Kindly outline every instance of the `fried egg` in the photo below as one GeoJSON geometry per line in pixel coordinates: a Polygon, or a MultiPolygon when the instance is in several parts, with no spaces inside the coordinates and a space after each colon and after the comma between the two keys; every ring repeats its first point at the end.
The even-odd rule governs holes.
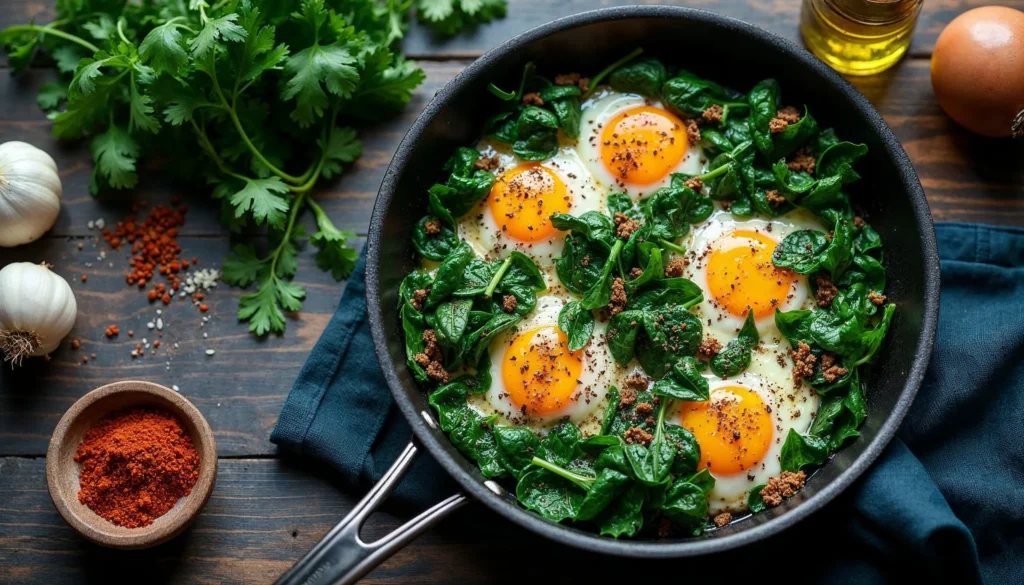
{"type": "Polygon", "coordinates": [[[725,511],[740,512],[746,509],[747,497],[752,488],[781,474],[780,453],[790,428],[806,434],[818,407],[818,397],[808,385],[796,386],[788,369],[780,367],[773,352],[755,349],[748,369],[736,377],[724,380],[708,376],[710,384],[710,399],[705,402],[675,402],[667,421],[686,427],[695,437],[700,447],[699,469],[707,468],[716,481],[708,496],[710,516],[725,511]]]}
{"type": "Polygon", "coordinates": [[[690,144],[687,134],[685,121],[658,102],[633,94],[625,94],[603,89],[582,105],[581,134],[577,147],[579,154],[596,181],[609,192],[627,192],[637,201],[644,195],[670,184],[672,173],[700,174],[706,162],[699,144],[690,144]]]}
{"type": "Polygon", "coordinates": [[[523,161],[514,156],[506,144],[485,140],[477,146],[484,157],[497,157],[496,179],[490,193],[469,213],[459,220],[459,236],[470,244],[480,256],[490,260],[502,258],[513,250],[518,250],[531,257],[546,276],[549,286],[557,281],[552,266],[564,247],[565,233],[558,230],[551,224],[550,215],[557,213],[580,215],[588,211],[605,209],[604,198],[571,144],[561,147],[555,157],[539,162],[523,161]]]}
{"type": "Polygon", "coordinates": [[[810,214],[801,210],[791,212],[782,217],[770,219],[754,218],[739,221],[727,211],[719,209],[704,223],[693,228],[683,241],[689,263],[684,269],[684,276],[697,284],[704,292],[704,300],[694,309],[708,333],[723,344],[735,337],[745,319],[749,307],[753,312],[756,325],[763,336],[780,337],[773,320],[776,308],[785,311],[809,308],[814,299],[808,299],[807,277],[775,266],[771,259],[776,246],[790,233],[804,229],[828,230],[810,214]]]}
{"type": "Polygon", "coordinates": [[[546,295],[539,298],[535,309],[519,323],[516,329],[497,337],[489,347],[492,385],[485,394],[470,396],[470,404],[484,415],[497,414],[499,424],[522,426],[541,431],[563,420],[569,420],[578,426],[585,436],[598,433],[602,422],[607,390],[622,373],[609,354],[604,342],[605,323],[598,323],[590,343],[579,351],[569,352],[567,335],[557,327],[558,315],[568,298],[557,295],[546,295]]]}

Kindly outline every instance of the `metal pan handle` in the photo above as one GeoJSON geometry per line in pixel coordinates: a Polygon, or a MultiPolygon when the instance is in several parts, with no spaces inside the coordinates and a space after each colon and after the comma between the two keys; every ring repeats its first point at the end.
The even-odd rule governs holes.
{"type": "Polygon", "coordinates": [[[469,501],[465,495],[458,493],[438,503],[387,535],[372,543],[363,542],[359,534],[362,524],[391,493],[401,480],[415,459],[418,449],[411,440],[396,461],[370,491],[353,509],[350,513],[326,534],[323,539],[277,581],[275,585],[348,585],[356,582],[367,573],[417,537],[425,530],[469,501]]]}

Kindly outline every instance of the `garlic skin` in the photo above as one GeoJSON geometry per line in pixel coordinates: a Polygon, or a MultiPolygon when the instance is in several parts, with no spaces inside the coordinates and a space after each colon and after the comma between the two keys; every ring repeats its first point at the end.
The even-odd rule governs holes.
{"type": "Polygon", "coordinates": [[[0,247],[11,247],[31,242],[37,239],[53,225],[59,212],[62,187],[55,162],[49,154],[29,144],[17,140],[0,144],[0,247]]]}
{"type": "Polygon", "coordinates": [[[24,357],[43,356],[55,350],[74,325],[77,314],[77,303],[71,288],[65,279],[52,271],[48,265],[21,262],[7,265],[0,272],[0,350],[6,360],[18,365],[24,357]]]}

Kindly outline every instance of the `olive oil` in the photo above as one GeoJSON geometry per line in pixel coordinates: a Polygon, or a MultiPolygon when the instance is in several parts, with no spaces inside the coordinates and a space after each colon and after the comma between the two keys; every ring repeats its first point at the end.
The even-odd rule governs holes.
{"type": "Polygon", "coordinates": [[[853,75],[868,75],[880,72],[894,65],[908,50],[923,0],[803,0],[801,19],[801,33],[806,46],[812,53],[838,71],[853,75]]]}

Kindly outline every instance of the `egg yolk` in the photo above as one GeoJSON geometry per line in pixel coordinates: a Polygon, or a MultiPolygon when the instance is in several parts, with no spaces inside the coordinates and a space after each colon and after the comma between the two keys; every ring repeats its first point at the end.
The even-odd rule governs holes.
{"type": "Polygon", "coordinates": [[[674,170],[685,156],[688,148],[687,134],[683,122],[672,113],[647,105],[628,109],[618,114],[607,123],[601,134],[601,156],[606,169],[624,183],[647,185],[661,180],[674,170]]]}
{"type": "Polygon", "coordinates": [[[537,163],[528,163],[516,166],[500,175],[492,187],[489,198],[489,207],[493,218],[502,231],[518,241],[527,242],[534,242],[547,239],[557,231],[548,218],[555,213],[568,213],[571,208],[572,197],[567,192],[566,186],[555,172],[537,163]]]}
{"type": "Polygon", "coordinates": [[[771,257],[778,242],[763,234],[745,230],[736,230],[730,235],[737,240],[731,247],[714,249],[709,253],[705,269],[709,293],[718,305],[737,317],[745,317],[749,306],[753,311],[756,320],[774,314],[775,309],[786,300],[796,276],[791,270],[775,267],[771,257]]]}
{"type": "Polygon", "coordinates": [[[681,425],[691,431],[699,444],[701,453],[701,465],[716,475],[731,475],[746,471],[761,462],[770,447],[773,431],[771,417],[765,403],[756,392],[742,386],[727,386],[716,389],[708,402],[685,402],[681,414],[681,425]]]}
{"type": "Polygon", "coordinates": [[[506,351],[501,370],[504,388],[513,404],[525,415],[544,415],[556,413],[572,403],[582,368],[582,351],[569,352],[567,335],[552,324],[524,332],[516,336],[506,351]]]}

